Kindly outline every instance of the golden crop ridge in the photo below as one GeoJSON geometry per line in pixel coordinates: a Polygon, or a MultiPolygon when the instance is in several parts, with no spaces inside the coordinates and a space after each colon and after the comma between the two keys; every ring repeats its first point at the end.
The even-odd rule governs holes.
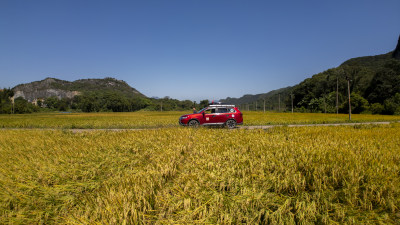
{"type": "Polygon", "coordinates": [[[328,224],[337,223],[360,224],[396,224],[400,218],[400,127],[397,123],[392,125],[339,127],[302,127],[292,128],[282,127],[266,130],[242,130],[173,128],[158,130],[111,132],[104,131],[73,133],[68,131],[4,130],[0,135],[0,224],[64,223],[71,224],[238,224],[304,224],[315,223],[328,224]]]}
{"type": "MultiPolygon", "coordinates": [[[[139,112],[119,113],[42,113],[32,114],[10,115],[0,115],[0,128],[36,128],[77,129],[108,128],[124,129],[127,128],[154,128],[179,127],[178,120],[181,115],[190,113],[192,112],[157,112],[137,111],[139,112]]],[[[348,115],[344,114],[303,113],[284,113],[244,111],[243,113],[245,126],[258,125],[272,125],[303,124],[318,124],[333,123],[356,122],[391,121],[400,121],[400,115],[374,115],[358,114],[352,115],[352,121],[348,121],[348,115]]]]}

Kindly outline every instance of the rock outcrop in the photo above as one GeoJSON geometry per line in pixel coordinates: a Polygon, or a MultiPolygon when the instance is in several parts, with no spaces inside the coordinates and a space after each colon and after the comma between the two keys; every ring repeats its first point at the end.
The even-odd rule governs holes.
{"type": "Polygon", "coordinates": [[[14,98],[22,97],[30,102],[33,102],[38,99],[45,99],[51,97],[57,97],[58,99],[67,98],[71,98],[84,92],[97,91],[112,91],[121,93],[128,97],[133,97],[137,96],[144,97],[144,95],[139,92],[135,89],[129,86],[126,82],[112,78],[98,79],[84,79],[73,81],[73,82],[61,80],[53,78],[46,78],[46,79],[25,84],[18,85],[13,88],[14,94],[14,98]]]}
{"type": "Polygon", "coordinates": [[[45,99],[51,97],[57,97],[58,99],[67,98],[72,98],[75,96],[80,94],[80,92],[78,91],[66,91],[59,89],[45,89],[43,90],[38,90],[34,91],[28,90],[16,90],[14,94],[14,98],[22,97],[30,102],[32,102],[36,99],[45,99]]]}

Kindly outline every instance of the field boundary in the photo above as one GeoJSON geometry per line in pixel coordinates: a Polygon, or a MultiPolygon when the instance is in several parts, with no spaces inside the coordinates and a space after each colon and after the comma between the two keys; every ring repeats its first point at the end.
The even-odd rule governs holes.
{"type": "MultiPolygon", "coordinates": [[[[345,123],[337,123],[315,124],[291,124],[283,125],[279,124],[275,125],[257,125],[243,126],[239,126],[235,129],[244,129],[248,130],[259,129],[271,129],[277,127],[305,127],[328,126],[344,126],[367,125],[387,125],[393,123],[400,123],[400,121],[384,121],[380,122],[367,122],[345,123]]],[[[35,130],[54,131],[58,130],[65,131],[70,131],[74,133],[88,132],[99,131],[110,131],[114,132],[127,131],[133,131],[152,130],[167,129],[162,127],[160,128],[81,128],[83,129],[75,128],[0,128],[0,132],[2,130],[35,130]]]]}

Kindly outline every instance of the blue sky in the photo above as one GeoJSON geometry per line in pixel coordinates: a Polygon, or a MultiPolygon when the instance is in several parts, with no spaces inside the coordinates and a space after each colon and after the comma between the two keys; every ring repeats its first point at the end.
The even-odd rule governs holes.
{"type": "Polygon", "coordinates": [[[79,79],[112,77],[124,81],[149,97],[155,96],[160,97],[168,96],[183,100],[219,99],[227,97],[239,97],[245,94],[263,93],[280,88],[294,85],[315,74],[337,66],[349,58],[387,53],[395,48],[400,32],[400,0],[361,0],[311,1],[205,0],[148,0],[144,1],[56,0],[47,1],[35,0],[0,0],[0,88],[9,87],[50,77],[71,81],[79,79]]]}

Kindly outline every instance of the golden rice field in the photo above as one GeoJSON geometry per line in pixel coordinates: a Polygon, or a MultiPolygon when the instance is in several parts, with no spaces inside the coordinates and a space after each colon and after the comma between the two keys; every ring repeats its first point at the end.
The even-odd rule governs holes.
{"type": "MultiPolygon", "coordinates": [[[[141,112],[119,113],[43,113],[15,115],[0,115],[0,128],[85,128],[148,128],[171,127],[178,127],[178,120],[181,115],[186,114],[191,112],[157,112],[139,111],[141,112]]],[[[344,114],[301,113],[284,113],[244,111],[244,125],[266,125],[305,124],[328,123],[343,123],[348,122],[348,115],[344,114]]],[[[391,121],[400,121],[400,116],[353,114],[351,122],[391,121]]]]}
{"type": "MultiPolygon", "coordinates": [[[[0,130],[0,224],[223,224],[398,224],[400,220],[400,124],[394,123],[389,125],[361,125],[337,127],[278,127],[266,130],[246,130],[171,128],[120,132],[100,131],[74,133],[67,130],[0,130]]],[[[118,114],[114,122],[107,123],[106,119],[92,122],[93,126],[108,126],[123,125],[124,119],[137,114],[118,114]]],[[[69,123],[50,119],[50,126],[64,126],[69,123]]],[[[30,125],[35,126],[46,126],[44,119],[30,125]]],[[[273,123],[281,123],[279,117],[288,115],[276,115],[273,123]]],[[[127,120],[128,126],[136,124],[135,119],[127,120]]],[[[173,124],[166,115],[165,124],[173,124]]],[[[99,114],[104,118],[114,119],[106,114],[99,114]]],[[[2,122],[3,126],[13,125],[2,122]]],[[[249,120],[253,115],[247,115],[249,120]]]]}

